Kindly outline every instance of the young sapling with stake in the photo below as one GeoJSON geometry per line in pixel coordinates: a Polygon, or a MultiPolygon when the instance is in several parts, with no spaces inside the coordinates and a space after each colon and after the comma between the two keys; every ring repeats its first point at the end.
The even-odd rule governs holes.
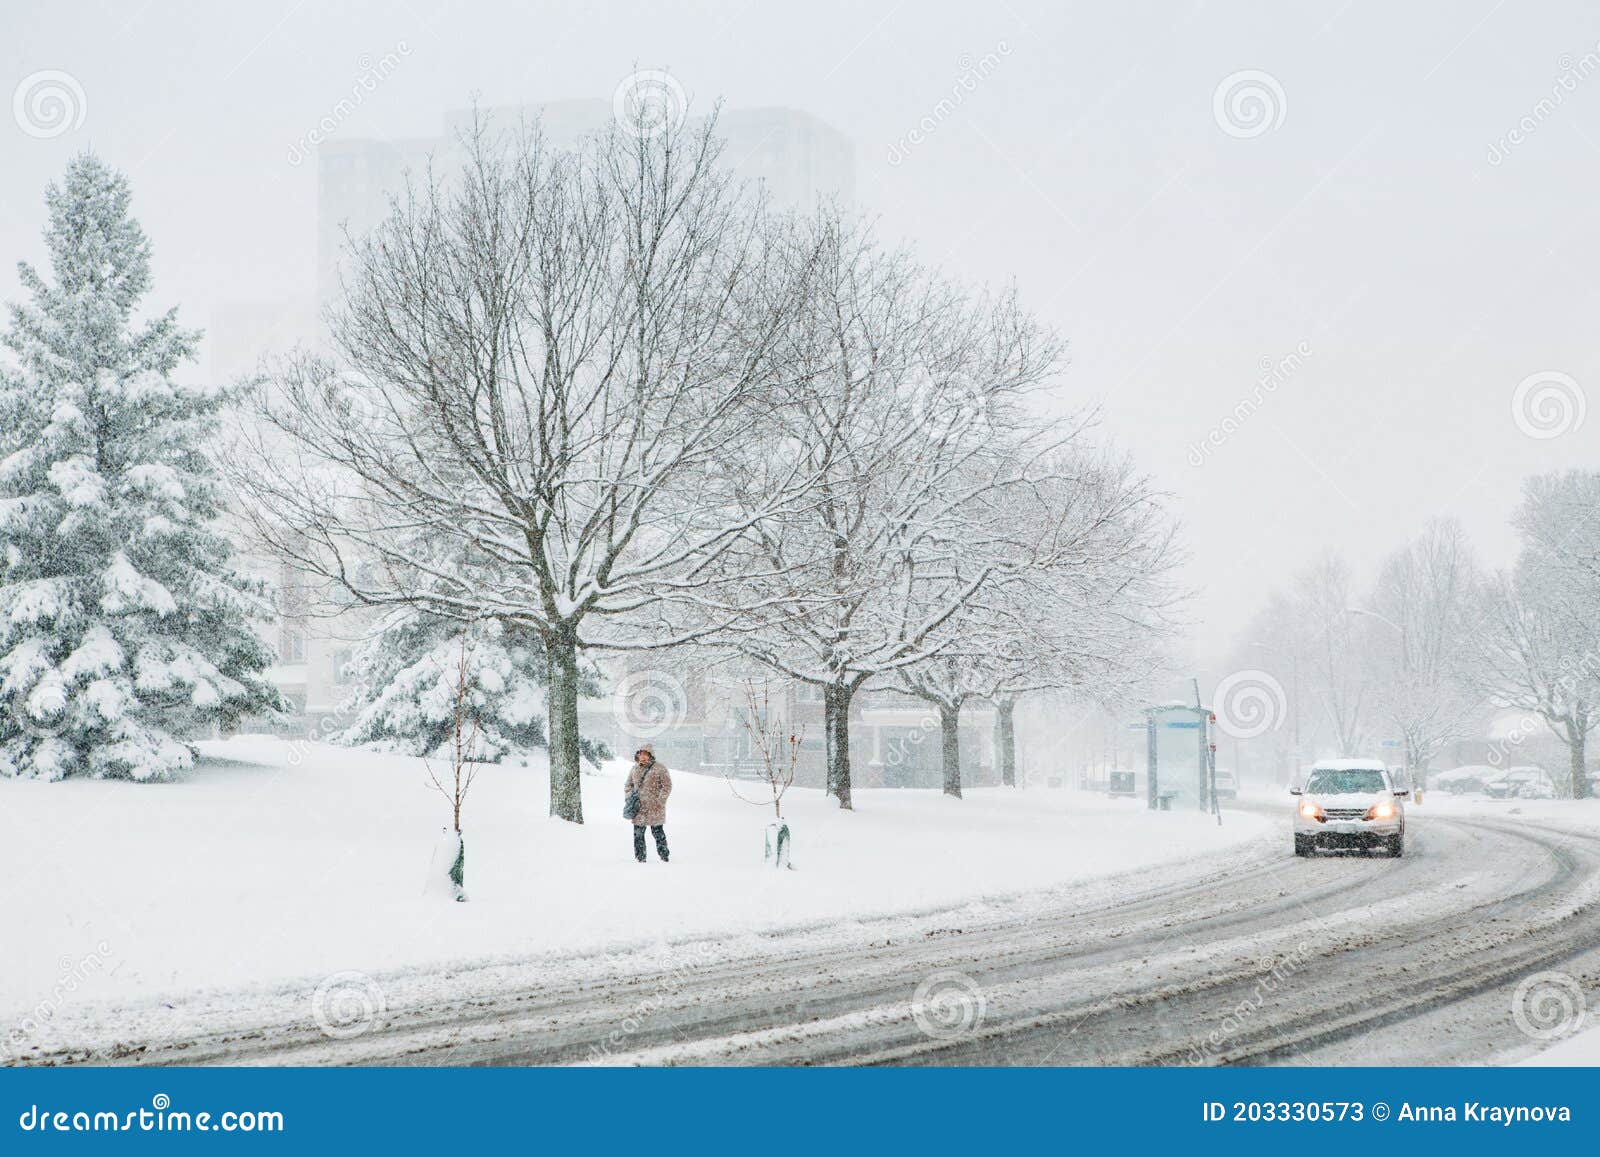
{"type": "MultiPolygon", "coordinates": [[[[785,718],[774,718],[771,710],[767,680],[761,681],[759,698],[754,680],[746,680],[744,686],[746,706],[742,722],[761,758],[761,779],[768,787],[775,818],[767,827],[765,859],[773,862],[775,867],[790,868],[790,828],[782,813],[782,798],[793,782],[799,755],[803,745],[804,727],[797,732],[790,729],[785,718]]],[[[764,807],[768,801],[751,799],[741,793],[730,775],[728,782],[733,795],[745,802],[764,807]]]]}
{"type": "Polygon", "coordinates": [[[480,724],[472,699],[470,652],[464,637],[459,652],[452,701],[452,730],[447,751],[449,759],[449,776],[442,778],[431,759],[423,758],[431,785],[450,802],[453,826],[446,830],[447,846],[453,853],[448,874],[454,900],[462,902],[468,899],[464,886],[464,840],[461,824],[462,807],[482,761],[478,749],[480,724]]]}

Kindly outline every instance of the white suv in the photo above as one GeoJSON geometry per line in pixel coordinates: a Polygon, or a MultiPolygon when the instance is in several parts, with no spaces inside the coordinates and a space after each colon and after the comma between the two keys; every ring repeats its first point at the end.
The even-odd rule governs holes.
{"type": "Polygon", "coordinates": [[[1405,824],[1404,799],[1410,795],[1409,786],[1379,760],[1347,759],[1316,763],[1302,788],[1290,792],[1299,797],[1294,820],[1294,848],[1296,856],[1307,856],[1320,847],[1384,848],[1391,857],[1403,856],[1405,824]]]}

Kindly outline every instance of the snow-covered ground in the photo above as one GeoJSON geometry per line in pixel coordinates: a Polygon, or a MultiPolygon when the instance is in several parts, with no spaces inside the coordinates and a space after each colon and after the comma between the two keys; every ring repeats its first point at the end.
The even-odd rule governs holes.
{"type": "Polygon", "coordinates": [[[1600,1066],[1600,1025],[1594,1012],[1589,1012],[1583,1028],[1572,1035],[1556,1041],[1542,1051],[1518,1063],[1524,1066],[1546,1067],[1557,1066],[1600,1066]]]}
{"type": "Polygon", "coordinates": [[[1424,796],[1424,808],[1441,814],[1466,817],[1479,816],[1488,818],[1531,821],[1550,827],[1567,827],[1575,829],[1600,829],[1600,799],[1562,800],[1493,799],[1477,794],[1454,795],[1431,789],[1424,796]]]}
{"type": "Polygon", "coordinates": [[[784,807],[795,833],[793,872],[776,872],[761,863],[767,810],[739,801],[721,778],[679,772],[669,808],[670,864],[633,862],[630,826],[620,818],[622,764],[584,779],[586,826],[549,820],[543,759],[483,769],[464,810],[468,904],[424,892],[431,854],[448,812],[417,760],[248,736],[204,745],[206,759],[184,783],[0,781],[0,847],[6,849],[0,915],[12,946],[0,971],[0,1027],[71,1005],[184,1000],[199,991],[310,981],[346,970],[377,974],[658,946],[692,937],[738,936],[811,924],[863,921],[1003,898],[1237,847],[1272,826],[1259,816],[1232,812],[1220,829],[1208,816],[1148,812],[1140,803],[1069,791],[978,789],[959,802],[934,792],[858,791],[856,812],[842,813],[818,792],[792,789],[784,807]]]}
{"type": "MultiPolygon", "coordinates": [[[[1470,818],[1477,817],[1534,823],[1544,827],[1589,832],[1600,830],[1600,799],[1574,800],[1552,800],[1492,799],[1476,793],[1458,795],[1431,790],[1424,796],[1424,805],[1429,813],[1470,818]]],[[[1556,1040],[1532,1056],[1519,1062],[1524,1065],[1545,1066],[1600,1066],[1600,1011],[1578,1007],[1575,1011],[1582,1019],[1575,1031],[1556,1040]]]]}

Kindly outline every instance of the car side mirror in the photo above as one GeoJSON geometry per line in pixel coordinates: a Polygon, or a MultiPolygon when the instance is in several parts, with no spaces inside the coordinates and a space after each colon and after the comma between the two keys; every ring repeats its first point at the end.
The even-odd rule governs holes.
{"type": "Polygon", "coordinates": [[[1301,789],[1291,787],[1289,790],[1289,794],[1296,796],[1302,795],[1301,789]]]}
{"type": "Polygon", "coordinates": [[[1404,789],[1393,791],[1392,794],[1397,797],[1408,797],[1411,793],[1409,789],[1404,789]]]}

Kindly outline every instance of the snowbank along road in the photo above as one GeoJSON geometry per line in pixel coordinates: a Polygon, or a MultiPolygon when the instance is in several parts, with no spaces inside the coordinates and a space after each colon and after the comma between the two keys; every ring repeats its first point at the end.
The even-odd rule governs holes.
{"type": "Polygon", "coordinates": [[[1290,855],[1288,828],[1230,854],[1037,897],[1016,909],[973,908],[719,944],[693,940],[629,958],[463,970],[449,979],[454,996],[408,998],[403,978],[360,978],[371,988],[354,1013],[261,1011],[257,1022],[207,1012],[184,1022],[195,1028],[29,1057],[33,1063],[252,1064],[1053,1064],[1470,1063],[1521,1057],[1577,1026],[1600,983],[1600,834],[1559,830],[1517,818],[1471,819],[1413,811],[1405,859],[1290,855]]]}

